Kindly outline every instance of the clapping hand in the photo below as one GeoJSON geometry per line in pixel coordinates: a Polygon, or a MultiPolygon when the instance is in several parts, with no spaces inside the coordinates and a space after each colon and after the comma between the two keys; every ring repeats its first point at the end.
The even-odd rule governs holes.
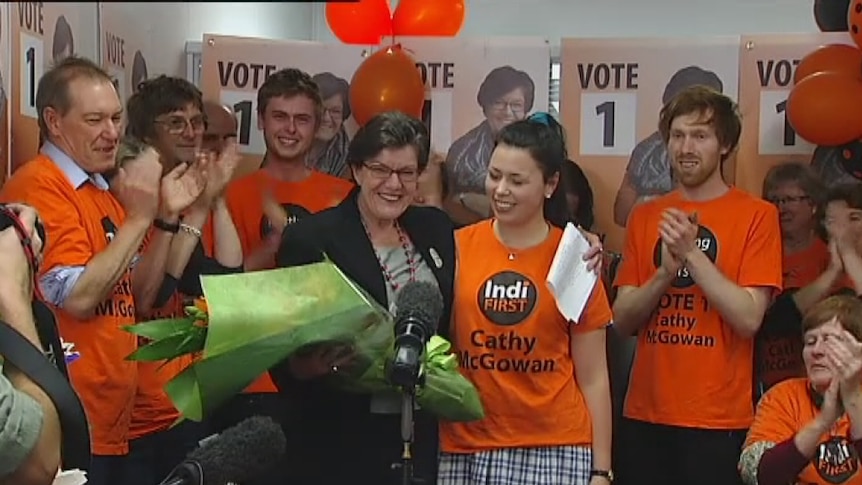
{"type": "Polygon", "coordinates": [[[689,255],[693,251],[698,250],[697,243],[698,226],[696,214],[690,215],[676,208],[669,208],[663,212],[662,219],[659,223],[659,233],[663,244],[676,259],[684,263],[689,255]]]}
{"type": "Polygon", "coordinates": [[[843,262],[839,248],[838,239],[834,238],[829,240],[828,246],[830,257],[830,262],[828,268],[833,271],[837,274],[843,271],[844,267],[843,262]]]}
{"type": "Polygon", "coordinates": [[[831,428],[844,412],[840,397],[840,387],[837,379],[833,379],[823,395],[823,402],[820,408],[820,412],[817,419],[823,428],[831,428]]]}
{"type": "Polygon", "coordinates": [[[211,152],[201,152],[198,156],[198,165],[206,168],[206,186],[197,203],[209,209],[215,200],[221,197],[226,187],[233,177],[241,159],[236,141],[231,139],[218,156],[211,152]]]}
{"type": "Polygon", "coordinates": [[[833,373],[833,379],[838,381],[842,399],[858,398],[862,389],[862,344],[851,333],[844,329],[838,319],[834,318],[823,326],[825,333],[824,347],[827,361],[833,373]]]}
{"type": "Polygon", "coordinates": [[[159,209],[160,197],[160,181],[163,168],[159,160],[159,154],[151,147],[141,152],[138,156],[119,167],[113,183],[113,191],[131,219],[136,217],[152,221],[159,209]]]}
{"type": "Polygon", "coordinates": [[[206,187],[206,167],[192,166],[182,162],[162,178],[160,187],[161,209],[166,216],[173,217],[183,212],[197,200],[206,187]]]}

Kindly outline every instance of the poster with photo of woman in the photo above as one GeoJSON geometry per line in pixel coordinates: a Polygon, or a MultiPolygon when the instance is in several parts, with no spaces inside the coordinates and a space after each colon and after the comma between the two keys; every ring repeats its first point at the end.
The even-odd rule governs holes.
{"type": "Polygon", "coordinates": [[[544,38],[445,39],[403,38],[400,43],[414,58],[427,87],[426,102],[423,118],[430,130],[432,150],[445,156],[444,169],[446,174],[448,196],[444,204],[447,211],[458,224],[467,224],[487,217],[490,212],[485,190],[485,179],[495,137],[500,129],[537,111],[548,111],[550,82],[550,45],[544,38]]]}
{"type": "Polygon", "coordinates": [[[350,139],[345,122],[351,115],[349,96],[350,85],[348,81],[330,72],[320,72],[311,77],[319,87],[323,104],[322,118],[309,156],[308,165],[316,170],[337,176],[348,177],[346,159],[350,139]]]}

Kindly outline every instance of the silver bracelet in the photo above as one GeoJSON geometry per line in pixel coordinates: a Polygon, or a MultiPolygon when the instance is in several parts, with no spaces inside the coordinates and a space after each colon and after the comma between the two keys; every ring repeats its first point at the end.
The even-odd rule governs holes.
{"type": "Polygon", "coordinates": [[[201,239],[202,234],[201,230],[197,228],[190,225],[183,223],[179,223],[179,229],[186,233],[194,236],[201,239]]]}

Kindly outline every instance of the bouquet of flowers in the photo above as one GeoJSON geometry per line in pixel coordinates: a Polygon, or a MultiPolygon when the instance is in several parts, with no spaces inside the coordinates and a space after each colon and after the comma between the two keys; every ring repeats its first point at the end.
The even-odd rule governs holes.
{"type": "MultiPolygon", "coordinates": [[[[127,331],[148,339],[149,343],[129,356],[130,360],[158,362],[171,360],[184,355],[196,355],[195,362],[167,383],[165,390],[185,419],[200,421],[232,396],[240,392],[268,369],[304,348],[320,345],[346,345],[355,349],[356,359],[347,372],[327,378],[327,383],[351,392],[371,393],[394,388],[386,382],[384,365],[392,356],[394,344],[392,316],[329,261],[277,270],[201,277],[204,299],[186,308],[186,315],[180,318],[156,320],[126,327],[127,331]]],[[[446,420],[465,421],[481,419],[484,413],[477,391],[458,371],[456,357],[449,353],[450,344],[438,336],[428,342],[423,368],[424,384],[417,392],[417,403],[424,409],[446,420]]]]}

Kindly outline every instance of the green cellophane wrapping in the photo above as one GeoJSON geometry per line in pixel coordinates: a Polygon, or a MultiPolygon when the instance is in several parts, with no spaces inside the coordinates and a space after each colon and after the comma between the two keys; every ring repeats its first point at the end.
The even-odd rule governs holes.
{"type": "MultiPolygon", "coordinates": [[[[477,389],[459,372],[457,356],[450,352],[451,344],[443,338],[435,335],[430,338],[423,355],[422,382],[416,389],[416,401],[422,409],[442,419],[463,422],[478,420],[484,418],[484,411],[477,389]]],[[[357,365],[348,367],[331,378],[335,385],[347,391],[369,393],[390,391],[394,388],[386,382],[386,363],[391,361],[393,355],[394,338],[392,330],[384,331],[382,326],[368,329],[364,338],[359,339],[357,353],[360,357],[357,365]]]]}
{"type": "Polygon", "coordinates": [[[380,326],[392,329],[391,316],[352,282],[330,261],[320,263],[274,270],[225,275],[205,276],[201,278],[207,309],[205,329],[196,331],[205,335],[202,348],[194,347],[194,316],[135,325],[127,330],[155,340],[129,357],[135,360],[151,361],[175,358],[181,355],[200,353],[200,358],[168,383],[165,390],[184,418],[199,421],[208,416],[224,402],[241,391],[269,369],[304,347],[329,343],[357,346],[357,338],[371,328],[380,326]],[[155,336],[157,327],[163,331],[155,336]]]}
{"type": "MultiPolygon", "coordinates": [[[[393,389],[386,382],[384,365],[393,355],[394,333],[392,316],[330,261],[282,269],[227,275],[205,276],[201,278],[207,309],[206,313],[194,307],[188,308],[186,317],[148,322],[127,327],[128,331],[153,340],[128,358],[141,361],[161,361],[195,353],[200,357],[167,384],[165,390],[184,418],[200,422],[231,397],[239,393],[267,370],[302,349],[322,345],[346,345],[355,351],[355,359],[344,371],[326,379],[331,384],[350,392],[372,393],[393,389]],[[206,321],[206,326],[195,324],[196,319],[206,321]]],[[[449,342],[435,336],[428,344],[424,368],[425,384],[417,391],[417,400],[422,408],[444,419],[466,421],[482,418],[483,411],[476,389],[458,372],[456,356],[448,354],[449,342]]]]}

